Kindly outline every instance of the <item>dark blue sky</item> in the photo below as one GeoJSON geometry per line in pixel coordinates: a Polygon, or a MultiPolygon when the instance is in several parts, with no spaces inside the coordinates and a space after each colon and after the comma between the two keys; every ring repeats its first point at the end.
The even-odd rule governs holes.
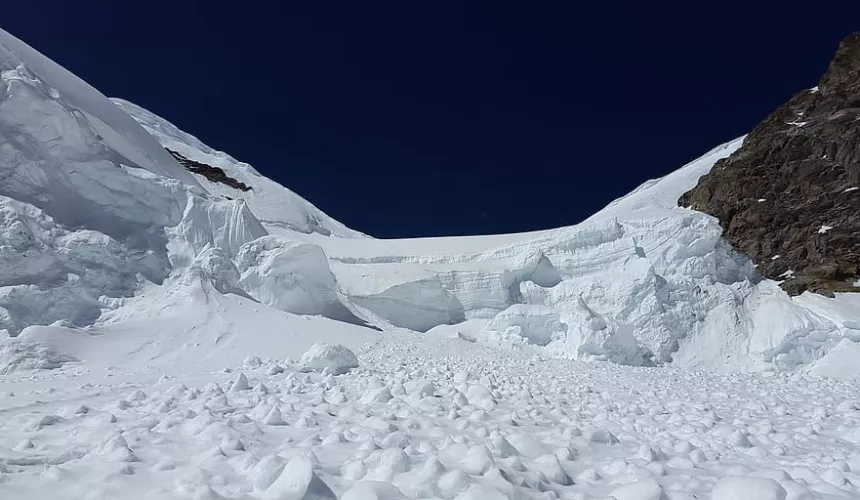
{"type": "Polygon", "coordinates": [[[1,25],[107,94],[127,98],[173,121],[176,125],[281,182],[349,226],[380,237],[491,233],[539,229],[576,223],[649,178],[664,175],[720,143],[743,134],[796,91],[815,85],[841,38],[860,26],[860,5],[792,2],[695,3],[662,8],[656,2],[596,2],[473,2],[399,0],[395,2],[156,1],[138,2],[50,0],[4,4],[1,25]]]}

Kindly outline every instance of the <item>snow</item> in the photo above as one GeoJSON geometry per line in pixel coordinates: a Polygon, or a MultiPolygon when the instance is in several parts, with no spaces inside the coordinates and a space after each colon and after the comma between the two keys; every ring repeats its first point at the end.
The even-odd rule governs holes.
{"type": "Polygon", "coordinates": [[[787,494],[784,488],[774,480],[766,478],[756,478],[731,477],[722,479],[718,482],[711,496],[712,500],[785,500],[787,494]]]}
{"type": "Polygon", "coordinates": [[[665,497],[662,487],[655,479],[651,478],[646,480],[636,481],[622,486],[611,492],[610,496],[617,500],[661,500],[665,497]]]}
{"type": "Polygon", "coordinates": [[[443,286],[441,280],[432,278],[399,284],[372,295],[350,295],[350,302],[390,325],[423,332],[440,325],[459,323],[465,319],[464,307],[455,295],[443,286]]]}
{"type": "Polygon", "coordinates": [[[542,347],[531,346],[501,355],[491,346],[405,332],[380,335],[355,351],[360,365],[341,376],[303,371],[301,364],[263,356],[258,363],[224,363],[216,371],[149,371],[138,361],[107,371],[88,364],[68,364],[54,370],[5,374],[0,402],[0,463],[4,469],[0,493],[11,498],[193,498],[202,494],[222,498],[368,498],[494,498],[563,498],[657,499],[662,498],[851,498],[859,495],[854,457],[860,452],[850,433],[858,417],[858,382],[818,378],[803,374],[723,374],[671,368],[638,368],[541,357],[542,347]],[[269,375],[272,366],[280,366],[284,372],[269,375]]]}
{"type": "Polygon", "coordinates": [[[501,333],[514,329],[517,335],[524,337],[531,343],[539,345],[547,345],[556,337],[564,333],[567,327],[559,321],[559,315],[552,307],[536,305],[515,304],[495,316],[485,327],[486,331],[501,333]]]}
{"type": "Polygon", "coordinates": [[[300,365],[308,369],[321,372],[325,370],[334,375],[339,375],[348,372],[349,370],[358,366],[358,362],[355,354],[346,347],[338,344],[334,344],[316,343],[303,354],[300,361],[300,365]]]}
{"type": "Polygon", "coordinates": [[[312,244],[287,240],[274,236],[267,236],[249,242],[241,247],[236,257],[237,268],[241,275],[239,279],[243,289],[262,302],[278,309],[299,314],[321,314],[339,305],[336,279],[329,269],[328,260],[320,247],[312,244]]]}
{"type": "MultiPolygon", "coordinates": [[[[102,94],[79,78],[5,31],[0,30],[0,76],[5,88],[2,95],[3,129],[8,122],[23,126],[25,118],[36,117],[43,111],[50,111],[50,120],[36,120],[40,128],[29,130],[53,150],[76,146],[73,141],[82,139],[81,135],[92,130],[103,144],[125,159],[125,164],[141,167],[163,176],[175,178],[193,186],[199,185],[146,131],[102,94]],[[70,115],[74,120],[64,122],[70,115]],[[25,103],[31,108],[16,105],[25,103]]],[[[19,129],[13,132],[19,134],[23,131],[19,129]]]]}
{"type": "Polygon", "coordinates": [[[592,499],[828,499],[860,496],[860,404],[856,363],[860,338],[860,295],[788,295],[722,240],[718,220],[677,205],[677,199],[719,160],[737,150],[744,138],[725,144],[661,179],[647,182],[579,224],[551,230],[495,236],[377,240],[345,227],[297,195],[139,106],[105,97],[8,34],[0,32],[0,327],[0,498],[63,499],[195,498],[200,499],[592,499]],[[244,193],[185,172],[162,147],[223,170],[253,189],[244,193]]]}
{"type": "Polygon", "coordinates": [[[289,234],[293,231],[351,238],[367,237],[361,233],[345,227],[293,192],[262,175],[250,165],[240,162],[227,154],[210,148],[195,137],[180,130],[166,120],[130,102],[120,99],[113,99],[114,103],[136,121],[164,147],[177,152],[190,159],[224,170],[227,175],[251,187],[252,191],[244,192],[225,185],[211,182],[202,176],[194,174],[198,182],[206,187],[210,193],[244,201],[265,227],[274,234],[284,233],[289,234]]]}
{"type": "Polygon", "coordinates": [[[831,377],[839,379],[852,379],[860,377],[860,367],[857,362],[860,357],[860,344],[848,339],[842,339],[839,343],[824,356],[810,365],[809,371],[812,375],[831,377]]]}

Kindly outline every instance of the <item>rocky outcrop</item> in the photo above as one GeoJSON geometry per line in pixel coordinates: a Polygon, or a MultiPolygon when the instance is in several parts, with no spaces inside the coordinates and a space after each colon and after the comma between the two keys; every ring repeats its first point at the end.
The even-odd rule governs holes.
{"type": "Polygon", "coordinates": [[[860,275],[860,33],[854,33],[841,43],[832,62],[816,88],[798,93],[759,124],[745,139],[742,147],[730,156],[716,163],[712,170],[698,181],[698,185],[679,199],[679,204],[717,217],[724,231],[724,238],[736,249],[752,259],[763,276],[782,281],[782,287],[793,296],[807,290],[830,296],[835,292],[860,291],[854,284],[860,275]]]}
{"type": "Polygon", "coordinates": [[[173,150],[167,149],[168,152],[187,170],[193,173],[201,175],[210,181],[223,184],[242,191],[250,191],[252,188],[246,184],[228,176],[223,169],[205,164],[188,158],[181,154],[173,150]]]}

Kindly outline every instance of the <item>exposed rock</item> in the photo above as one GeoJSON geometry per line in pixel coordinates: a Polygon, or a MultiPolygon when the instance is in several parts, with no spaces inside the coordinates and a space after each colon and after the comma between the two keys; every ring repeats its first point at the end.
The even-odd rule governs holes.
{"type": "Polygon", "coordinates": [[[782,287],[793,296],[808,290],[830,296],[835,292],[860,291],[854,285],[860,274],[860,160],[860,33],[854,33],[841,43],[832,62],[816,88],[798,93],[758,125],[745,139],[742,147],[732,155],[716,163],[711,172],[700,179],[698,185],[680,198],[679,204],[713,215],[719,219],[725,238],[733,247],[753,260],[762,276],[783,281],[782,287]]]}
{"type": "Polygon", "coordinates": [[[175,151],[165,148],[181,165],[190,172],[204,176],[208,181],[224,184],[235,189],[246,191],[252,190],[252,188],[246,184],[228,176],[221,168],[212,166],[190,159],[175,151]]]}

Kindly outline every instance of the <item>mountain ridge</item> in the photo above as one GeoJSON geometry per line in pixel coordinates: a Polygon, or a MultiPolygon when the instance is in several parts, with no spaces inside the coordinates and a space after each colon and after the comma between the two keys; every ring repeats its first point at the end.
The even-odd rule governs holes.
{"type": "Polygon", "coordinates": [[[721,161],[690,190],[680,197],[679,204],[713,215],[719,219],[726,239],[732,246],[752,259],[761,273],[768,278],[782,282],[782,286],[790,295],[798,295],[807,290],[833,297],[835,292],[860,292],[856,285],[860,276],[860,215],[860,124],[860,33],[856,33],[843,40],[817,88],[798,93],[754,128],[738,151],[721,161]]]}
{"type": "MultiPolygon", "coordinates": [[[[677,206],[677,200],[718,162],[739,150],[750,139],[742,137],[717,148],[662,178],[649,181],[577,225],[528,233],[474,237],[377,240],[345,227],[290,190],[265,177],[249,165],[213,149],[152,112],[120,99],[94,101],[100,107],[116,107],[152,137],[136,146],[169,155],[168,150],[210,169],[251,189],[225,184],[183,169],[194,185],[165,174],[124,165],[104,150],[104,137],[72,133],[88,129],[74,117],[87,113],[72,106],[42,80],[21,80],[27,69],[3,73],[25,88],[44,86],[42,94],[19,93],[0,101],[0,107],[25,98],[0,118],[22,122],[7,149],[19,152],[21,141],[47,145],[39,120],[29,113],[33,102],[62,109],[68,125],[56,132],[70,151],[84,151],[87,161],[74,167],[75,176],[91,183],[48,192],[41,203],[23,209],[12,200],[7,203],[40,243],[26,248],[34,260],[29,273],[0,272],[0,327],[33,342],[29,327],[59,324],[84,329],[117,327],[162,306],[182,315],[182,297],[216,294],[241,297],[267,309],[373,327],[385,333],[412,331],[465,338],[503,350],[538,349],[557,357],[628,364],[693,366],[732,371],[799,368],[815,362],[860,324],[860,311],[849,298],[823,304],[805,295],[791,299],[724,240],[717,218],[677,206]],[[87,198],[92,207],[76,226],[61,218],[49,223],[39,221],[67,191],[87,198]],[[102,222],[113,210],[127,218],[132,203],[145,203],[124,233],[102,222]],[[74,260],[83,253],[110,257],[117,264],[90,269],[98,259],[74,260]],[[122,189],[123,196],[102,194],[90,185],[122,189]],[[52,312],[42,316],[31,312],[41,308],[52,312]],[[50,269],[50,281],[38,276],[50,269]]],[[[73,153],[44,146],[36,158],[62,162],[51,175],[63,173],[73,153]]],[[[12,173],[33,167],[33,160],[15,155],[4,167],[12,173]]],[[[4,242],[17,241],[10,221],[4,242]]]]}

